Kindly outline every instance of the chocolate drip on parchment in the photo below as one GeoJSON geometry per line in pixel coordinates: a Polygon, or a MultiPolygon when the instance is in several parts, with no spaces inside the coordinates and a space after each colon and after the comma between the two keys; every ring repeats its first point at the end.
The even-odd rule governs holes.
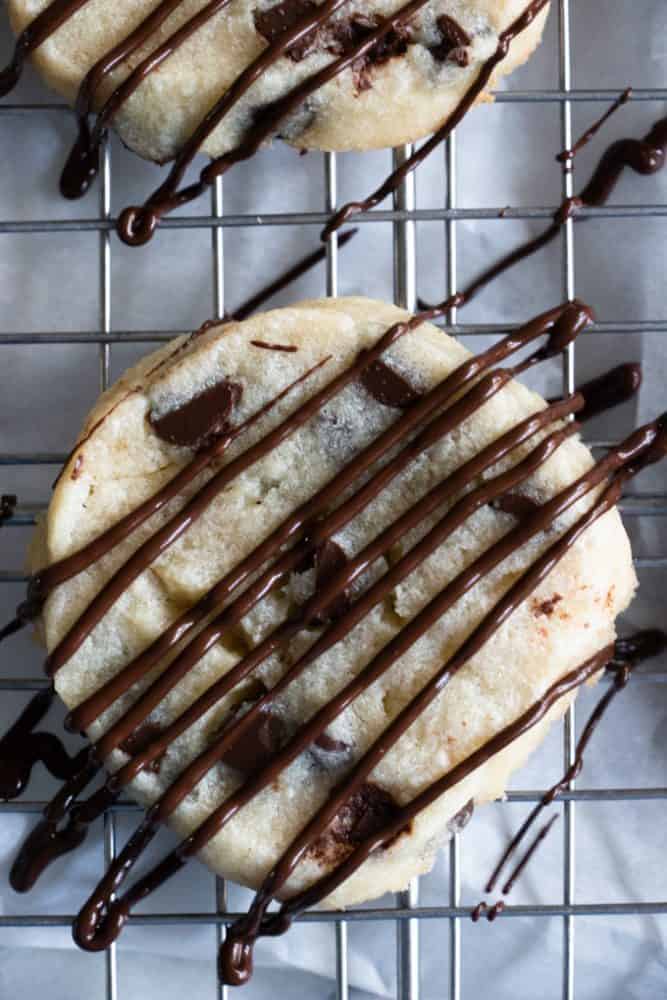
{"type": "MultiPolygon", "coordinates": [[[[565,199],[555,214],[553,222],[538,236],[523,243],[480,274],[467,291],[474,293],[488,282],[550,243],[556,238],[562,226],[570,219],[576,221],[579,211],[585,207],[601,207],[607,202],[626,167],[642,175],[652,175],[664,167],[667,153],[667,117],[655,123],[643,139],[626,139],[615,142],[605,151],[589,182],[578,195],[565,199]]],[[[324,231],[325,237],[355,211],[347,213],[343,208],[324,231]]],[[[458,295],[452,295],[448,301],[450,308],[461,305],[458,295]]],[[[420,301],[420,308],[429,309],[428,304],[420,301]]],[[[355,203],[361,206],[358,210],[365,210],[365,204],[355,203]]],[[[401,170],[411,162],[407,160],[401,170]]]]}
{"type": "Polygon", "coordinates": [[[37,693],[21,713],[17,721],[0,740],[0,801],[9,801],[21,795],[28,783],[34,766],[40,761],[55,778],[66,779],[76,772],[78,767],[76,759],[70,757],[60,739],[49,732],[35,731],[51,707],[54,697],[53,688],[49,687],[37,693]]]}
{"type": "Polygon", "coordinates": [[[579,138],[569,149],[565,149],[556,156],[556,161],[565,165],[567,170],[579,151],[585,147],[595,136],[610,117],[622,106],[629,100],[632,94],[632,87],[627,87],[604,113],[601,117],[594,122],[579,138]]]}

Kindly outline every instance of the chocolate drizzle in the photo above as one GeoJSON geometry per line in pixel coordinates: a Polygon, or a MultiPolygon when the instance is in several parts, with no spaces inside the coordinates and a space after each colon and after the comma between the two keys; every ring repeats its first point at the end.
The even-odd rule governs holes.
{"type": "Polygon", "coordinates": [[[242,394],[242,388],[239,384],[224,378],[192,397],[184,404],[169,410],[157,418],[151,411],[148,417],[149,423],[158,437],[170,443],[197,450],[209,446],[231,430],[230,419],[234,408],[240,401],[242,394]]]}
{"type": "Polygon", "coordinates": [[[588,144],[595,136],[610,117],[623,105],[628,101],[632,94],[632,88],[628,87],[621,94],[598,120],[584,132],[580,138],[575,142],[571,148],[564,150],[556,156],[556,160],[565,165],[568,170],[571,164],[578,152],[588,144]]]}
{"type": "MultiPolygon", "coordinates": [[[[160,218],[170,210],[200,195],[212,181],[236,163],[250,157],[314,92],[348,68],[352,71],[358,90],[368,89],[372,68],[404,53],[410,40],[408,23],[428,0],[412,0],[381,21],[356,14],[327,26],[329,19],[347,0],[326,0],[320,5],[297,0],[255,15],[257,28],[269,41],[268,48],[249,65],[202,120],[181,150],[166,181],[141,208],[131,207],[122,213],[118,223],[118,233],[127,244],[139,245],[150,239],[160,218]],[[282,56],[302,59],[318,42],[337,56],[329,65],[316,72],[273,104],[261,109],[238,148],[214,160],[200,175],[199,181],[179,190],[186,170],[201,146],[253,83],[282,56]]],[[[105,103],[91,131],[86,120],[95,91],[111,70],[138,49],[178,5],[178,0],[164,0],[128,37],[100,60],[83,81],[76,103],[80,134],[61,178],[61,189],[68,198],[84,194],[99,166],[99,146],[114,115],[143,80],[175,52],[183,42],[231,1],[225,0],[210,3],[187,21],[136,67],[105,103]]],[[[5,72],[7,91],[17,80],[25,57],[68,17],[86,1],[70,4],[55,0],[33,24],[42,24],[42,32],[29,29],[18,41],[13,65],[5,72]]],[[[459,104],[461,118],[490,79],[493,68],[506,56],[510,41],[529,25],[549,0],[533,0],[519,19],[502,35],[498,52],[482,67],[480,78],[485,78],[477,91],[477,81],[459,104]]],[[[467,50],[458,43],[467,41],[467,35],[452,18],[438,20],[443,43],[435,48],[434,58],[467,64],[467,50]]]]}
{"type": "Polygon", "coordinates": [[[47,713],[53,702],[54,692],[50,686],[35,695],[10,729],[0,740],[0,801],[9,801],[21,795],[28,783],[35,764],[41,762],[55,778],[68,779],[76,769],[76,760],[70,757],[61,741],[54,734],[35,730],[47,713]]]}
{"type": "Polygon", "coordinates": [[[586,400],[586,405],[580,413],[578,419],[583,422],[593,418],[601,413],[622,403],[633,397],[639,390],[642,380],[641,365],[634,363],[626,363],[616,367],[609,372],[586,383],[579,388],[586,400]]]}
{"type": "Polygon", "coordinates": [[[0,498],[0,525],[4,522],[10,519],[13,515],[18,502],[17,496],[13,494],[3,494],[0,498]]]}

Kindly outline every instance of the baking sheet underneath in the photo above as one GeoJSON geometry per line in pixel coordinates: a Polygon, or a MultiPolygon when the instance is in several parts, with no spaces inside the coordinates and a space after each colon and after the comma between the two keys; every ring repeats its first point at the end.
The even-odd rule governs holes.
{"type": "MultiPolygon", "coordinates": [[[[559,105],[501,104],[473,112],[459,131],[459,205],[469,208],[558,204],[561,180],[553,155],[560,146],[559,105]]],[[[35,235],[0,235],[0,332],[96,330],[98,323],[98,234],[72,232],[35,235]]],[[[0,348],[0,452],[66,452],[97,393],[98,350],[82,346],[7,346],[0,348]]],[[[582,802],[576,806],[576,901],[582,903],[666,900],[665,802],[582,802]]],[[[193,329],[213,311],[209,230],[161,231],[148,249],[130,250],[112,239],[113,330],[193,329]]],[[[576,292],[596,307],[601,320],[655,320],[667,317],[665,219],[612,219],[576,225],[576,292]]],[[[663,87],[667,78],[667,19],[664,0],[581,0],[573,6],[575,88],[663,87]]],[[[462,996],[475,997],[492,988],[496,1000],[560,996],[562,921],[557,917],[462,923],[462,996]]],[[[0,219],[87,219],[97,214],[98,188],[74,205],[58,199],[55,180],[74,130],[69,116],[37,112],[22,117],[0,116],[0,219]]],[[[620,997],[653,1000],[667,990],[664,916],[578,917],[575,923],[576,997],[620,997]]],[[[588,754],[581,788],[666,786],[667,771],[667,684],[636,681],[614,706],[588,754]]],[[[118,946],[119,996],[124,1000],[215,997],[215,932],[211,927],[128,927],[118,946]]],[[[86,1000],[104,996],[105,957],[83,954],[72,945],[69,927],[0,929],[0,995],[86,1000]]],[[[229,213],[323,210],[323,159],[276,145],[225,180],[225,209],[229,213]]],[[[323,998],[335,995],[335,939],[332,925],[308,924],[257,948],[257,975],[243,997],[323,998]]],[[[73,914],[98,879],[104,861],[100,823],[84,851],[54,866],[28,898],[15,895],[5,881],[17,841],[33,822],[33,816],[0,814],[0,914],[73,914]]],[[[665,408],[667,361],[664,333],[583,337],[577,348],[577,374],[582,379],[619,360],[642,360],[646,379],[640,396],[590,427],[590,437],[609,440],[665,408]]],[[[231,308],[318,241],[318,227],[230,228],[225,235],[227,307],[231,308]]],[[[461,313],[461,321],[497,323],[519,320],[562,299],[561,250],[556,245],[514,271],[461,313]]],[[[512,803],[481,808],[461,839],[463,904],[473,906],[498,853],[529,807],[512,803]]],[[[350,978],[354,1000],[395,995],[395,924],[349,924],[350,978]]],[[[391,227],[367,223],[341,255],[340,293],[392,297],[391,227]]],[[[539,223],[494,220],[458,223],[460,281],[536,229],[539,223]]],[[[560,903],[563,897],[563,820],[510,898],[515,903],[560,903]]],[[[214,906],[212,878],[195,864],[151,900],[151,912],[210,912],[214,906]]],[[[421,924],[422,996],[440,1000],[448,994],[448,923],[437,920],[421,924]]],[[[428,298],[443,297],[447,275],[443,224],[426,222],[418,227],[419,293],[428,298]]],[[[634,102],[617,113],[600,139],[577,159],[577,180],[585,179],[604,144],[624,134],[641,135],[666,109],[654,102],[634,102]]],[[[148,194],[161,174],[113,143],[113,211],[148,194]]],[[[389,169],[389,153],[339,156],[340,200],[370,189],[389,169]]],[[[506,86],[519,89],[558,87],[557,22],[553,13],[542,50],[506,86]]],[[[623,626],[664,624],[665,567],[641,570],[641,591],[623,626]]],[[[562,734],[558,728],[514,781],[514,788],[544,788],[562,769],[562,734]]],[[[23,504],[45,501],[55,469],[11,467],[0,471],[0,492],[18,493],[23,504]]],[[[667,525],[665,517],[632,517],[627,522],[638,557],[667,555],[667,525]]],[[[667,202],[667,171],[655,178],[624,177],[613,199],[619,204],[667,202]]],[[[0,673],[37,675],[41,656],[23,634],[0,649],[0,673]]],[[[420,208],[444,204],[443,153],[437,153],[417,175],[420,208]]],[[[449,901],[447,854],[421,885],[421,903],[435,906],[449,901]]],[[[0,535],[3,568],[21,568],[28,529],[5,528],[0,535]]],[[[275,304],[324,293],[322,269],[279,297],[275,304]]],[[[40,103],[54,99],[31,74],[9,100],[40,103]]],[[[145,345],[114,345],[111,356],[114,377],[147,349],[145,345]]],[[[560,390],[560,365],[543,366],[534,383],[550,395],[560,390]]],[[[1,584],[0,620],[7,620],[20,596],[20,586],[1,584]]],[[[634,484],[639,493],[667,489],[664,465],[634,484]]],[[[602,106],[576,103],[573,111],[576,134],[601,112],[602,106]]],[[[3,731],[27,696],[2,694],[0,724],[3,731]]],[[[48,796],[54,784],[37,772],[29,798],[48,796]]],[[[0,64],[11,50],[5,16],[0,13],[0,64]]],[[[596,697],[585,691],[576,704],[579,726],[596,697]]],[[[117,822],[120,843],[129,834],[137,814],[126,814],[117,822]]],[[[249,895],[232,887],[229,906],[240,908],[249,895]]],[[[209,213],[206,199],[186,211],[209,213]]]]}

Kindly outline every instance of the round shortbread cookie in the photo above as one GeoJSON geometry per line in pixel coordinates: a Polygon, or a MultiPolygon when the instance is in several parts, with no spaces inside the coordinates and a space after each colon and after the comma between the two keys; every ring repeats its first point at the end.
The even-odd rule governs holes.
{"type": "MultiPolygon", "coordinates": [[[[379,148],[412,141],[435,130],[456,106],[484,63],[495,51],[499,34],[526,8],[526,0],[430,0],[405,27],[390,32],[369,57],[359,60],[308,98],[302,108],[280,127],[281,136],[298,147],[334,150],[379,148]]],[[[316,9],[313,0],[233,0],[200,27],[146,78],[118,111],[114,124],[123,141],[140,155],[161,163],[173,159],[208,111],[246,67],[300,15],[316,9]]],[[[299,41],[255,82],[239,103],[203,144],[203,152],[216,157],[235,147],[258,113],[363,39],[383,18],[403,5],[403,0],[348,0],[309,41],[299,41]]],[[[50,85],[73,104],[85,74],[157,8],[159,0],[89,0],[34,51],[33,62],[50,85]]],[[[206,5],[204,0],[183,0],[143,46],[106,76],[95,94],[94,104],[98,109],[137,65],[206,5]]],[[[527,59],[538,44],[547,14],[547,8],[517,37],[493,77],[492,85],[527,59]]],[[[50,0],[7,0],[12,25],[18,33],[48,7],[50,0]]]]}
{"type": "MultiPolygon", "coordinates": [[[[393,306],[358,298],[307,302],[212,328],[161,348],[125,374],[98,402],[57,485],[46,517],[35,537],[31,560],[35,571],[80,549],[151,495],[193,459],[193,449],[166,441],[170,415],[225,378],[235,385],[232,425],[248,418],[320,362],[329,359],[290,392],[185,491],[104,558],[59,587],[48,597],[39,626],[51,652],[112,573],[218,469],[264,436],[407,314],[393,306]]],[[[629,543],[615,509],[594,522],[534,593],[458,673],[373,772],[370,779],[385,802],[405,803],[530,707],[556,679],[614,639],[614,617],[628,604],[636,584],[629,543]]],[[[301,505],[402,414],[394,405],[386,405],[355,380],[286,440],[232,481],[194,524],[129,587],[56,676],[56,690],[73,709],[119,671],[301,505]]],[[[326,741],[302,754],[210,841],[201,856],[218,874],[255,887],[334,787],[536,557],[592,504],[593,492],[472,587],[385,673],[328,727],[326,741]]],[[[515,516],[487,503],[279,697],[272,717],[280,744],[370,661],[443,587],[517,523],[515,516]]],[[[428,807],[390,847],[374,853],[329,901],[342,906],[404,887],[411,877],[428,869],[452,819],[471,799],[479,803],[502,795],[510,777],[570,702],[560,700],[547,718],[428,807]]],[[[349,558],[459,466],[544,404],[540,397],[514,380],[414,461],[333,539],[349,558]]],[[[148,720],[160,730],[288,616],[313,591],[315,571],[307,565],[283,580],[192,669],[148,720]]],[[[147,769],[128,788],[138,802],[151,804],[221,729],[274,683],[327,626],[320,621],[304,629],[172,744],[157,769],[147,769]]],[[[470,356],[461,345],[428,323],[398,339],[383,359],[417,394],[429,390],[470,356]]],[[[229,761],[216,765],[178,808],[171,821],[181,837],[190,833],[244,780],[243,769],[229,761]]],[[[572,436],[519,489],[523,496],[542,503],[592,467],[591,454],[572,436]]],[[[311,883],[341,858],[336,840],[310,852],[288,882],[287,895],[311,883]]],[[[352,600],[423,536],[424,528],[407,535],[354,584],[352,600]]],[[[97,740],[140,694],[136,686],[89,727],[88,736],[97,740]]],[[[504,459],[506,469],[531,451],[542,432],[504,459]]],[[[129,758],[117,749],[106,763],[114,771],[129,758]]],[[[499,474],[496,465],[483,478],[499,474]]]]}

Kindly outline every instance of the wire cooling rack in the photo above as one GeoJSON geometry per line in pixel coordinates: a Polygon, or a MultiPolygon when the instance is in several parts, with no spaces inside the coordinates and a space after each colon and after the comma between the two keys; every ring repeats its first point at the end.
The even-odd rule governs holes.
{"type": "MultiPolygon", "coordinates": [[[[396,906],[352,909],[342,913],[308,912],[301,920],[331,923],[335,935],[337,1000],[350,997],[348,970],[348,926],[358,920],[396,923],[396,995],[399,1000],[420,1000],[420,921],[438,919],[448,924],[449,982],[441,984],[441,996],[456,1000],[468,996],[462,976],[462,920],[469,918],[470,906],[461,906],[461,845],[456,834],[449,844],[450,896],[441,906],[421,906],[418,879],[396,899],[396,906]]],[[[150,343],[171,339],[179,330],[154,330],[149,333],[111,328],[113,231],[111,154],[108,146],[103,153],[97,214],[94,218],[51,220],[0,219],[0,236],[91,230],[99,234],[99,316],[97,329],[68,333],[18,331],[0,335],[0,345],[97,344],[99,353],[99,387],[104,390],[110,382],[112,345],[119,343],[150,343]]],[[[575,932],[578,916],[667,916],[667,902],[584,903],[575,901],[576,811],[578,802],[634,802],[667,799],[667,787],[580,788],[573,782],[562,796],[563,822],[562,902],[549,905],[507,905],[501,918],[524,917],[562,921],[562,997],[571,1000],[576,996],[575,932]]],[[[394,198],[393,207],[358,217],[358,222],[381,221],[392,225],[394,237],[394,294],[397,304],[414,310],[417,299],[416,237],[419,223],[442,222],[445,232],[447,293],[457,291],[457,225],[460,220],[497,218],[497,209],[459,208],[457,197],[457,139],[454,133],[444,147],[447,189],[444,209],[417,209],[415,175],[408,177],[394,198]]],[[[208,215],[171,217],[162,224],[166,227],[210,230],[214,315],[222,316],[225,308],[224,233],[236,227],[322,224],[339,202],[336,154],[323,154],[325,201],[322,212],[289,212],[259,215],[224,215],[222,179],[216,181],[208,215]]],[[[552,16],[558,19],[559,81],[557,89],[500,92],[497,101],[535,105],[558,104],[560,115],[560,143],[568,149],[573,139],[572,115],[574,102],[587,102],[593,107],[614,98],[619,90],[575,90],[572,86],[573,55],[570,0],[554,0],[552,16]]],[[[168,926],[205,924],[216,927],[218,943],[234,914],[227,912],[227,890],[221,879],[215,882],[217,913],[142,913],[131,918],[131,924],[168,926]]],[[[0,454],[0,466],[4,467],[3,491],[12,493],[12,467],[60,465],[65,454],[24,452],[0,454]]],[[[667,493],[643,493],[626,498],[622,507],[625,517],[666,516],[667,493]]],[[[575,297],[575,227],[569,219],[562,234],[562,297],[575,297]]],[[[57,927],[69,924],[73,915],[19,914],[0,914],[0,942],[3,928],[57,927]]],[[[667,333],[667,316],[656,319],[597,323],[596,332],[667,333]]],[[[667,205],[637,204],[588,210],[596,217],[666,217],[667,205]]],[[[7,100],[0,104],[0,115],[33,115],[36,128],[41,115],[67,113],[63,104],[17,104],[7,100]]],[[[138,807],[121,801],[104,818],[104,853],[107,864],[115,854],[119,816],[138,807]]],[[[338,293],[339,256],[336,236],[327,244],[325,293],[333,297],[338,293]]],[[[114,945],[106,954],[106,1000],[122,1000],[118,976],[118,959],[114,945]]],[[[562,757],[565,768],[572,762],[575,742],[575,719],[573,706],[563,720],[562,757]]],[[[478,323],[460,324],[453,308],[444,327],[460,336],[496,332],[497,328],[478,323]]],[[[8,677],[0,680],[0,691],[28,692],[46,684],[42,677],[8,677]]],[[[44,505],[19,503],[7,526],[29,526],[44,505]]],[[[550,219],[554,206],[510,209],[503,214],[510,219],[550,219]]],[[[45,802],[34,800],[0,805],[0,815],[40,812],[45,802]]],[[[563,389],[571,392],[575,384],[575,350],[572,344],[563,359],[563,389]]],[[[667,88],[634,91],[633,101],[667,100],[667,88]]],[[[510,791],[508,802],[537,802],[540,790],[510,791]]],[[[22,574],[0,566],[0,584],[24,583],[22,574]]],[[[636,560],[639,570],[667,565],[667,558],[655,557],[636,560]]],[[[562,197],[573,194],[573,175],[563,174],[562,197]]],[[[641,671],[641,678],[665,679],[665,673],[655,668],[641,671]]],[[[410,154],[411,146],[394,151],[394,166],[410,154]]],[[[228,997],[227,987],[212,988],[211,996],[228,997]]]]}

